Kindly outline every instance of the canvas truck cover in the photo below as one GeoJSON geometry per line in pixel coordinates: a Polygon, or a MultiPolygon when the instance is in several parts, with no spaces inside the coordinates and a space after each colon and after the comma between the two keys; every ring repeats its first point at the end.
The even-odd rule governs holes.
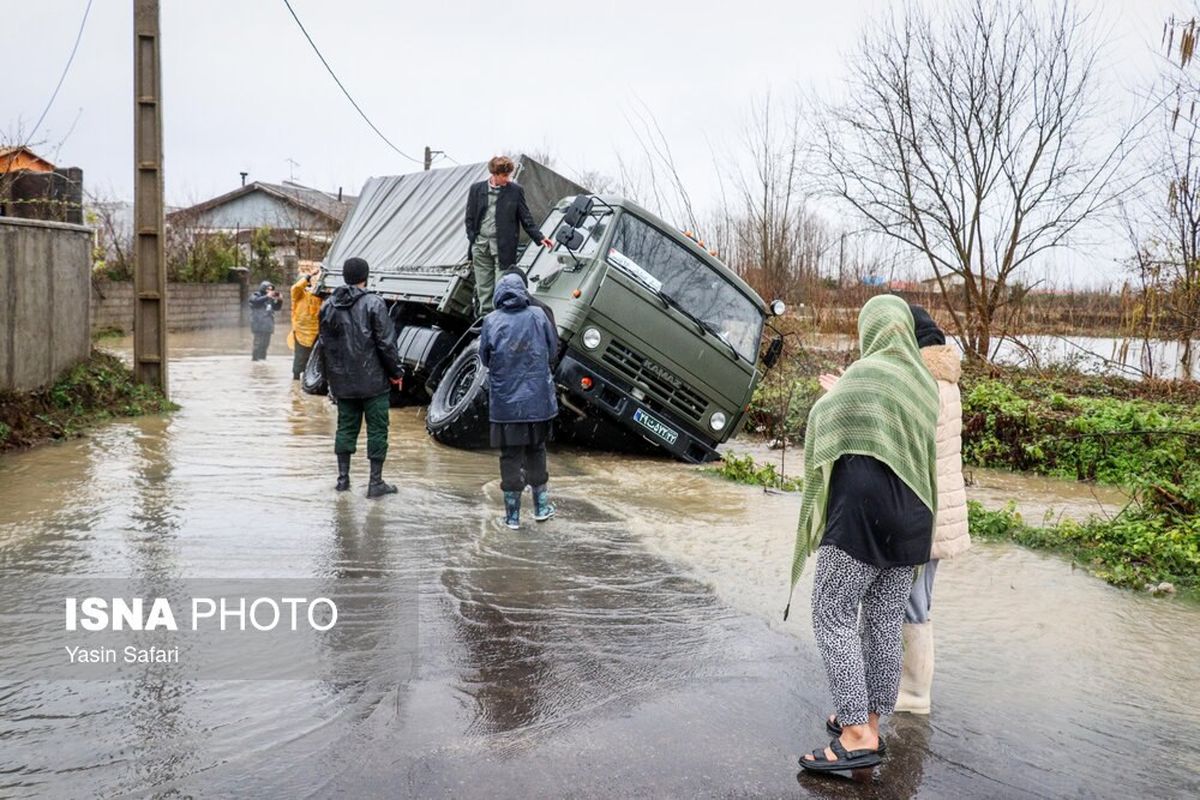
{"type": "MultiPolygon", "coordinates": [[[[341,264],[349,257],[361,257],[368,261],[373,276],[409,272],[448,274],[468,260],[468,244],[465,228],[465,206],[470,185],[489,177],[485,162],[395,176],[369,178],[323,261],[327,271],[324,286],[331,288],[341,284],[341,264]]],[[[565,197],[586,192],[584,188],[527,156],[517,158],[516,180],[523,186],[532,215],[540,223],[559,200],[565,197]]]]}

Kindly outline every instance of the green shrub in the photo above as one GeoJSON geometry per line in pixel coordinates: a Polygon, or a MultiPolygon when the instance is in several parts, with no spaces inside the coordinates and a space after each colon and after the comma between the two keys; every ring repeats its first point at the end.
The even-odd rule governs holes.
{"type": "Polygon", "coordinates": [[[1200,444],[1200,407],[1191,404],[1108,397],[1069,397],[1059,392],[1046,392],[1041,399],[1028,397],[1031,389],[994,380],[981,380],[963,390],[963,456],[966,463],[1133,487],[1143,476],[1183,483],[1200,468],[1200,460],[1187,455],[1200,444]]]}
{"type": "Polygon", "coordinates": [[[719,466],[706,468],[708,472],[739,483],[789,491],[798,491],[802,485],[802,480],[785,477],[778,472],[773,464],[758,465],[750,455],[740,457],[734,454],[725,454],[719,466]]]}

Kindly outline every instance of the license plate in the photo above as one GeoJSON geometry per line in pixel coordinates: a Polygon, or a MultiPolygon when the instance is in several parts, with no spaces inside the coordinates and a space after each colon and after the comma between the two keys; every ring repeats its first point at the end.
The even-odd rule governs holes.
{"type": "Polygon", "coordinates": [[[644,411],[640,408],[635,410],[633,417],[636,422],[669,444],[674,445],[678,438],[678,433],[665,424],[644,411]]]}

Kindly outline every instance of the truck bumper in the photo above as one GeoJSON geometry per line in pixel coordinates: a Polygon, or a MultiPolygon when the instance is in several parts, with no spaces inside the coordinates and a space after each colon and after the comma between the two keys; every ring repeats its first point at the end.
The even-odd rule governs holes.
{"type": "Polygon", "coordinates": [[[695,431],[694,426],[684,423],[672,412],[651,407],[647,402],[636,399],[632,393],[633,387],[607,370],[579,356],[571,350],[562,356],[555,374],[556,383],[574,400],[597,409],[628,430],[684,461],[691,463],[702,463],[718,459],[714,441],[703,437],[695,431]],[[592,380],[591,389],[584,390],[580,382],[585,376],[592,380]]]}

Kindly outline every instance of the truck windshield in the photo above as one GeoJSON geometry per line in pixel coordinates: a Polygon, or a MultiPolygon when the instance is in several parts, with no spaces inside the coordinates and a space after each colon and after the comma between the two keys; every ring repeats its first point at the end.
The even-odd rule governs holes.
{"type": "Polygon", "coordinates": [[[760,338],[763,316],[755,304],[735,286],[703,260],[667,235],[627,212],[621,216],[612,240],[609,253],[610,262],[650,284],[660,283],[662,293],[667,295],[686,311],[704,322],[750,363],[755,363],[760,338]]]}

